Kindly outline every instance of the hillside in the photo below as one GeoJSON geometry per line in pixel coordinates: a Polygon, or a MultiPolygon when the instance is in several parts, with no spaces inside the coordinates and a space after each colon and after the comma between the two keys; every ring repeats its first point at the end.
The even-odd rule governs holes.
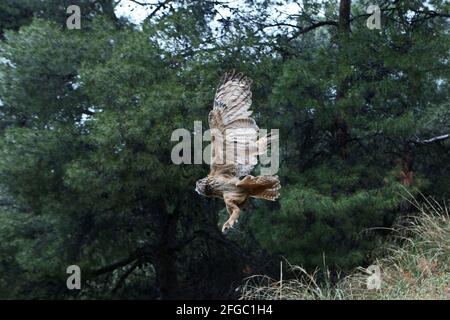
{"type": "Polygon", "coordinates": [[[242,299],[324,299],[328,300],[357,299],[380,299],[384,300],[399,299],[450,299],[450,222],[449,211],[446,205],[438,203],[432,199],[425,199],[424,203],[420,204],[414,200],[410,202],[418,209],[416,215],[407,217],[399,220],[393,230],[393,236],[377,253],[381,258],[374,260],[374,265],[379,266],[381,273],[381,285],[380,289],[367,290],[367,268],[358,268],[352,273],[332,283],[329,271],[318,270],[312,274],[305,271],[301,266],[289,266],[290,270],[298,275],[295,279],[285,280],[277,280],[264,276],[255,276],[248,278],[242,288],[242,299]]]}

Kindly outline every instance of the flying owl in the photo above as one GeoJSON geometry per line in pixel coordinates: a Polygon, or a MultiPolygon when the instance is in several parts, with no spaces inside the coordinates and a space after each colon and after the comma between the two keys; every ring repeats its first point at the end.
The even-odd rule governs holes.
{"type": "Polygon", "coordinates": [[[203,196],[223,198],[230,218],[223,225],[221,232],[225,232],[236,224],[242,209],[250,197],[274,201],[279,197],[280,183],[278,177],[266,175],[255,177],[249,174],[257,163],[257,156],[266,152],[269,144],[273,138],[269,135],[258,137],[259,129],[254,119],[250,117],[252,112],[250,110],[252,93],[250,89],[251,81],[241,73],[237,74],[233,71],[225,73],[218,85],[214,100],[213,108],[209,115],[209,124],[211,131],[211,157],[210,172],[208,176],[196,182],[196,192],[203,196]]]}

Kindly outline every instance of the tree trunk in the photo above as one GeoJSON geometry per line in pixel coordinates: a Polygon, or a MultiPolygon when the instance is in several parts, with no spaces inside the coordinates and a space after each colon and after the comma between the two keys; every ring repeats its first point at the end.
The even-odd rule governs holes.
{"type": "Polygon", "coordinates": [[[340,1],[339,10],[339,17],[338,24],[340,33],[346,33],[350,32],[350,18],[351,4],[351,0],[342,0],[340,1]]]}
{"type": "Polygon", "coordinates": [[[159,282],[159,287],[161,299],[176,299],[179,294],[179,287],[177,275],[178,273],[176,261],[177,260],[176,251],[176,239],[177,213],[169,214],[165,227],[160,231],[162,232],[159,247],[159,251],[157,255],[157,274],[159,282]]]}
{"type": "MultiPolygon", "coordinates": [[[[348,154],[348,142],[350,139],[349,128],[344,117],[344,113],[340,110],[338,110],[335,122],[335,136],[336,146],[340,155],[343,159],[347,158],[348,154]]],[[[339,30],[339,48],[341,51],[345,42],[344,40],[348,35],[351,31],[350,24],[351,0],[340,0],[339,11],[338,26],[339,30]]],[[[338,84],[336,102],[345,97],[348,87],[345,79],[343,79],[341,83],[338,84]]]]}

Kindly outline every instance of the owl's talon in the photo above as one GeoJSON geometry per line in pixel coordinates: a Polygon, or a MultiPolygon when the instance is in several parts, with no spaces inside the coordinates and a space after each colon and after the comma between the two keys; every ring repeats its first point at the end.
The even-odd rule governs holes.
{"type": "Polygon", "coordinates": [[[222,232],[225,234],[230,230],[235,230],[238,224],[238,220],[233,220],[229,219],[229,220],[225,222],[222,228],[222,232]]]}
{"type": "Polygon", "coordinates": [[[222,233],[226,234],[230,228],[232,228],[228,221],[226,222],[225,222],[222,228],[222,233]]]}

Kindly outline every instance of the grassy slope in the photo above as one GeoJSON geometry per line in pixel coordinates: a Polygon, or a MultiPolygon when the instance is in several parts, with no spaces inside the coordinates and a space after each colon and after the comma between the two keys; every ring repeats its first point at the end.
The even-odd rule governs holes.
{"type": "MultiPolygon", "coordinates": [[[[445,299],[450,300],[450,218],[448,209],[431,199],[426,199],[421,205],[413,199],[413,203],[418,210],[418,214],[403,221],[394,228],[395,240],[386,244],[380,259],[374,262],[381,270],[381,290],[368,290],[366,283],[368,275],[364,268],[359,268],[352,274],[339,280],[333,284],[329,281],[318,282],[318,273],[309,274],[299,266],[290,266],[298,275],[296,279],[286,280],[276,280],[263,276],[254,276],[248,279],[241,288],[242,299],[445,299]]],[[[330,279],[329,273],[325,272],[321,278],[330,279]]]]}

